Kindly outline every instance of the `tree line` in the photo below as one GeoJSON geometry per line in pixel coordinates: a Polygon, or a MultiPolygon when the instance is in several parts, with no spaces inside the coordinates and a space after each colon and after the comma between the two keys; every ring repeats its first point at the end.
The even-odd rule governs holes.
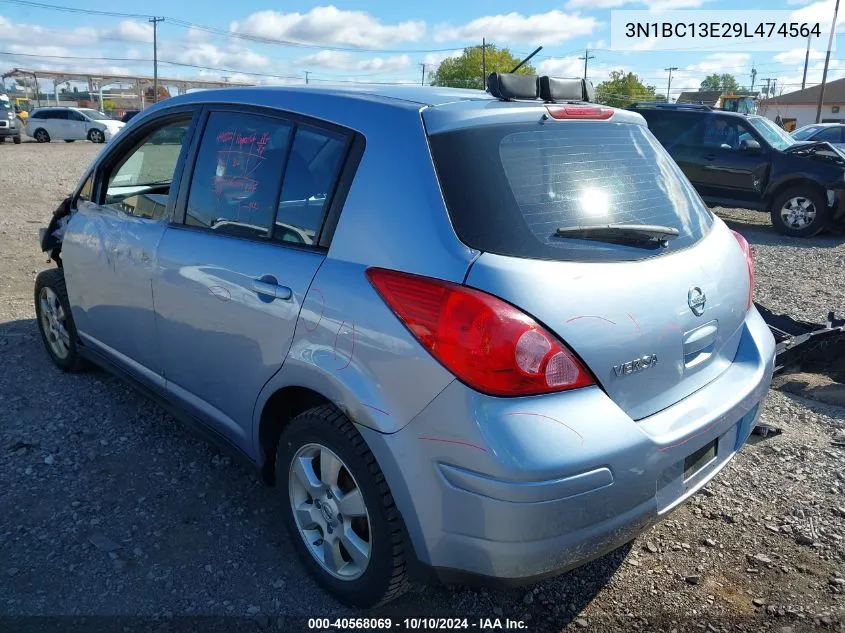
{"type": "MultiPolygon", "coordinates": [[[[487,43],[484,53],[481,46],[466,47],[460,56],[445,59],[429,77],[431,85],[464,88],[484,89],[483,68],[485,64],[487,73],[495,72],[508,73],[522,61],[513,55],[507,48],[501,48],[487,43]]],[[[657,91],[656,87],[645,83],[636,73],[615,70],[610,73],[609,78],[596,86],[596,102],[615,107],[623,107],[637,101],[666,101],[666,94],[657,91]]],[[[705,78],[700,84],[700,91],[742,92],[746,89],[740,86],[734,76],[728,73],[713,73],[705,78]]],[[[517,72],[521,74],[535,74],[536,70],[530,62],[523,65],[517,72]]]]}

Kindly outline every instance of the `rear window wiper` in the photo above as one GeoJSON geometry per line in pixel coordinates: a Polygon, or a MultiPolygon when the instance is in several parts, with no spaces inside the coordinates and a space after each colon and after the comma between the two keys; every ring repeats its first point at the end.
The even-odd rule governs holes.
{"type": "Polygon", "coordinates": [[[559,227],[552,237],[564,238],[587,239],[611,242],[618,242],[653,248],[667,246],[669,241],[679,236],[679,231],[673,227],[657,225],[621,224],[610,224],[606,225],[576,226],[559,227]]]}

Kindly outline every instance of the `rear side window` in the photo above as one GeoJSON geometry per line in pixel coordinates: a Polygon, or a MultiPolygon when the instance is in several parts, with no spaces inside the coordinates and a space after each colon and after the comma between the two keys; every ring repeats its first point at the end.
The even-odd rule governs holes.
{"type": "Polygon", "coordinates": [[[285,242],[313,244],[322,222],[326,208],[341,168],[346,146],[346,137],[304,125],[298,125],[287,164],[274,229],[274,239],[285,242]]]}
{"type": "Polygon", "coordinates": [[[815,141],[835,143],[842,143],[842,128],[836,126],[834,127],[829,127],[816,134],[813,140],[815,141]]]}
{"type": "Polygon", "coordinates": [[[644,126],[622,123],[575,121],[571,122],[521,123],[476,127],[433,135],[430,140],[434,160],[452,222],[459,237],[472,248],[515,257],[594,261],[631,260],[655,256],[689,246],[701,238],[712,224],[712,217],[670,156],[644,126]],[[679,237],[669,242],[669,247],[653,250],[623,244],[555,237],[556,229],[611,224],[643,224],[668,226],[679,230],[679,237]]]}
{"type": "Polygon", "coordinates": [[[187,225],[200,226],[222,233],[244,237],[268,238],[271,234],[271,229],[277,210],[277,201],[294,128],[290,122],[270,117],[245,113],[213,112],[209,116],[197,157],[191,183],[185,221],[187,225]]]}

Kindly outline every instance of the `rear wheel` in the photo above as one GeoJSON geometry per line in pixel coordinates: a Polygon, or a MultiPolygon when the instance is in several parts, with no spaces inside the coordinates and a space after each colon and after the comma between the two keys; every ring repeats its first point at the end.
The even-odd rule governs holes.
{"type": "Polygon", "coordinates": [[[78,352],[77,335],[70,308],[62,269],[50,269],[42,272],[36,278],[34,295],[36,314],[39,330],[48,353],[55,364],[64,371],[75,372],[85,370],[88,365],[78,352]]]}
{"type": "Polygon", "coordinates": [[[284,500],[284,518],[294,546],[307,569],[321,586],[344,603],[365,608],[386,602],[400,595],[408,585],[404,552],[405,542],[399,514],[380,468],[363,439],[350,421],[332,405],[325,405],[311,409],[296,417],[284,430],[277,449],[276,481],[284,500]]]}
{"type": "Polygon", "coordinates": [[[41,143],[45,143],[50,142],[50,137],[47,131],[42,128],[38,128],[34,133],[34,137],[37,142],[41,143]]]}
{"type": "Polygon", "coordinates": [[[799,186],[787,190],[777,196],[772,205],[771,214],[772,223],[776,231],[785,235],[797,237],[810,237],[819,233],[827,225],[830,215],[830,210],[822,193],[812,188],[799,186]]]}
{"type": "Polygon", "coordinates": [[[16,144],[21,144],[21,142],[22,140],[20,136],[15,136],[13,139],[13,143],[16,144]]]}
{"type": "Polygon", "coordinates": [[[88,134],[88,138],[91,142],[96,143],[102,143],[105,141],[105,137],[104,132],[100,130],[95,128],[90,130],[88,134]]]}

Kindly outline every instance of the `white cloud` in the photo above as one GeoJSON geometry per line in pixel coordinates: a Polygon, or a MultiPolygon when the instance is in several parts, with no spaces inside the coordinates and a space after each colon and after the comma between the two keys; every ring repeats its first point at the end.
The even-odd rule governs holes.
{"type": "Polygon", "coordinates": [[[183,63],[201,66],[212,66],[230,68],[236,70],[254,72],[269,72],[271,67],[271,61],[268,57],[245,48],[236,48],[222,49],[210,43],[201,43],[195,44],[187,49],[181,48],[171,48],[165,42],[162,46],[162,57],[183,63]]]}
{"type": "Polygon", "coordinates": [[[686,66],[685,69],[689,71],[697,71],[707,73],[722,73],[737,74],[738,69],[750,68],[751,64],[750,62],[751,56],[746,53],[715,53],[704,56],[698,63],[686,66]]]}
{"type": "Polygon", "coordinates": [[[98,33],[94,28],[84,27],[68,30],[58,30],[46,29],[38,25],[32,25],[21,23],[16,23],[0,15],[0,41],[29,43],[48,42],[52,45],[65,46],[80,46],[90,44],[98,40],[98,33]]]}
{"type": "MultiPolygon", "coordinates": [[[[802,23],[819,23],[822,31],[820,39],[825,45],[829,36],[834,8],[835,0],[824,0],[807,5],[794,11],[791,16],[791,21],[802,23]]],[[[845,25],[841,10],[837,22],[837,32],[845,32],[845,25]]]]}
{"type": "MultiPolygon", "coordinates": [[[[773,58],[774,61],[787,65],[803,64],[806,54],[806,49],[801,48],[799,49],[794,49],[776,54],[773,58]]],[[[810,60],[823,59],[825,55],[823,52],[815,50],[810,50],[810,60]]]]}
{"type": "Polygon", "coordinates": [[[333,6],[313,7],[308,13],[283,13],[271,10],[260,11],[252,14],[243,20],[230,23],[230,31],[274,39],[291,40],[303,43],[326,44],[342,44],[361,47],[383,48],[396,43],[419,40],[425,34],[425,23],[421,21],[406,21],[391,25],[382,24],[378,19],[363,11],[340,10],[333,6]]]}
{"type": "Polygon", "coordinates": [[[129,41],[153,43],[153,28],[151,24],[130,20],[125,20],[120,22],[116,28],[110,29],[104,29],[98,32],[102,36],[121,39],[129,41]]]}
{"type": "Polygon", "coordinates": [[[463,53],[463,49],[457,49],[452,51],[428,53],[424,57],[422,62],[429,68],[433,71],[437,69],[441,63],[447,59],[460,57],[463,53]]]}
{"type": "Polygon", "coordinates": [[[557,58],[548,58],[541,61],[536,67],[538,75],[547,75],[555,77],[572,78],[583,76],[583,60],[575,56],[568,56],[557,58]]]}
{"type": "Polygon", "coordinates": [[[407,55],[400,55],[388,57],[375,57],[367,59],[361,59],[352,53],[337,51],[324,50],[317,53],[299,58],[295,64],[301,68],[309,68],[314,67],[353,71],[379,71],[387,73],[405,69],[411,65],[411,58],[407,55]]]}
{"type": "Polygon", "coordinates": [[[690,8],[696,8],[711,0],[569,0],[566,4],[566,8],[573,10],[585,9],[590,10],[619,8],[628,5],[645,5],[646,8],[655,11],[690,8]]]}
{"type": "Polygon", "coordinates": [[[591,34],[600,24],[596,18],[577,14],[568,14],[555,9],[543,14],[524,15],[514,12],[504,15],[485,16],[458,27],[447,25],[440,25],[435,33],[435,41],[452,41],[461,40],[480,41],[484,36],[489,41],[496,43],[511,43],[515,42],[535,44],[554,45],[575,37],[591,34]]]}

